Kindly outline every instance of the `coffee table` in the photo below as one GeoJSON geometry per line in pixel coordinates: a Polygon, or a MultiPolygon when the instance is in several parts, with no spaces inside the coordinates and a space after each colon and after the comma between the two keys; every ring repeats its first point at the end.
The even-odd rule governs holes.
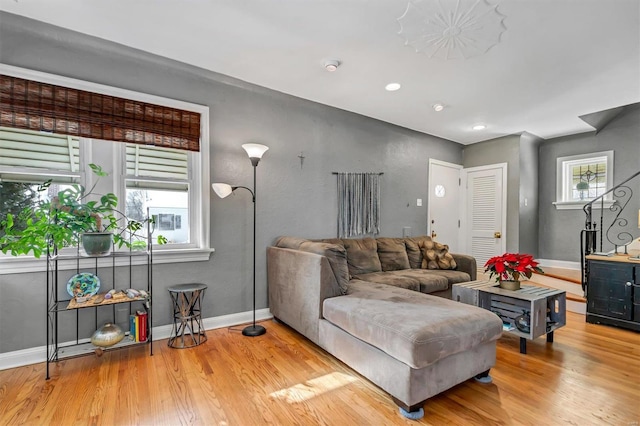
{"type": "Polygon", "coordinates": [[[553,332],[566,324],[566,291],[528,284],[521,285],[521,289],[513,291],[500,288],[495,281],[488,281],[478,280],[465,283],[460,283],[452,285],[452,299],[463,303],[472,304],[490,310],[498,315],[503,321],[505,331],[520,337],[520,353],[526,354],[526,342],[546,334],[547,342],[553,343],[553,332]],[[516,319],[528,313],[529,318],[529,327],[518,329],[516,319]]]}

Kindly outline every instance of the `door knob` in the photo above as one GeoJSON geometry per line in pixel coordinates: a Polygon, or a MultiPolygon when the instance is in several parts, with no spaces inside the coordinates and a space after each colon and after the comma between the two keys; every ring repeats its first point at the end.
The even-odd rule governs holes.
{"type": "Polygon", "coordinates": [[[501,238],[501,232],[497,231],[495,232],[494,233],[494,238],[498,239],[501,238]]]}

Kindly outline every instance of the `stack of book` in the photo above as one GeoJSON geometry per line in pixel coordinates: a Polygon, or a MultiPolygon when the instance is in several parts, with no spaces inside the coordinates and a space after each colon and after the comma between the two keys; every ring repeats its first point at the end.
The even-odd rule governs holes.
{"type": "Polygon", "coordinates": [[[139,342],[143,342],[147,341],[148,335],[148,316],[147,312],[141,311],[137,311],[136,314],[130,315],[130,322],[129,337],[132,341],[139,342]]]}

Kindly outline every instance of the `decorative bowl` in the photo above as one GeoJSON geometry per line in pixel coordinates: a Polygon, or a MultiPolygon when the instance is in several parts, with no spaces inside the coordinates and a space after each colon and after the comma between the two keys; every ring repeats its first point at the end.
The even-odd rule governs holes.
{"type": "Polygon", "coordinates": [[[114,345],[118,343],[125,337],[125,333],[117,324],[107,323],[94,332],[91,338],[91,343],[99,347],[109,347],[114,345]]]}

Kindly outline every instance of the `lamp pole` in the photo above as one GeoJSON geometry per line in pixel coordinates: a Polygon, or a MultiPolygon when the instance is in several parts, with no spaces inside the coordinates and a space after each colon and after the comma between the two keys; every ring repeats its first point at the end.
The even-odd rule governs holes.
{"type": "Polygon", "coordinates": [[[257,186],[256,182],[257,166],[262,156],[269,148],[265,145],[251,143],[247,144],[243,144],[242,147],[247,153],[251,161],[253,168],[253,190],[244,186],[234,186],[224,183],[213,183],[212,187],[214,191],[219,197],[224,198],[228,196],[237,189],[242,188],[247,190],[252,194],[253,210],[253,320],[252,325],[245,327],[242,332],[243,335],[253,337],[262,335],[266,333],[266,329],[260,325],[256,325],[256,221],[256,196],[257,186]]]}
{"type": "Polygon", "coordinates": [[[256,181],[257,166],[260,158],[251,157],[253,168],[253,189],[252,193],[253,199],[253,324],[243,329],[242,334],[245,336],[255,337],[266,333],[266,329],[262,326],[256,324],[256,200],[257,196],[256,181]]]}

